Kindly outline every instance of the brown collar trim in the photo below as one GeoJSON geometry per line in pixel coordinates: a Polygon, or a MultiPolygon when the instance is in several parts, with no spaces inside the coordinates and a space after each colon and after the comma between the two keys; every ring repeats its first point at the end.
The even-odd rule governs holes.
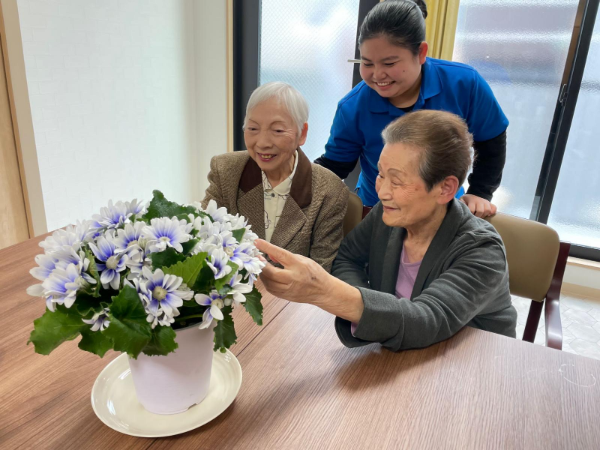
{"type": "MultiPolygon", "coordinates": [[[[302,209],[310,205],[312,198],[312,165],[310,161],[300,148],[298,148],[298,163],[295,174],[292,180],[290,195],[298,205],[302,209]]],[[[261,170],[254,160],[250,156],[241,176],[239,186],[242,191],[246,193],[262,183],[262,175],[261,170]]]]}
{"type": "Polygon", "coordinates": [[[239,186],[242,191],[246,193],[262,183],[262,177],[261,170],[254,160],[249,156],[248,160],[241,175],[239,186]]]}

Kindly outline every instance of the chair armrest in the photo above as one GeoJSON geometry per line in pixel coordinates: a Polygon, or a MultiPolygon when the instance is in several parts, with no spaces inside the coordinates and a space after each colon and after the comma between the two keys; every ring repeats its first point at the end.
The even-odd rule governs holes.
{"type": "Polygon", "coordinates": [[[557,261],[550,288],[546,296],[545,303],[545,320],[546,346],[552,348],[562,350],[562,340],[563,340],[559,301],[563,278],[570,249],[570,244],[561,242],[557,261]]]}

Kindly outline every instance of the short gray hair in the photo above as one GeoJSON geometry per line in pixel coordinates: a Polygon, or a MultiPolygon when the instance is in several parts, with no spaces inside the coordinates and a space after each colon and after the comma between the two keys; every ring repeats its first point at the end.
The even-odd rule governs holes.
{"type": "Polygon", "coordinates": [[[448,112],[433,110],[421,110],[408,113],[388,124],[381,134],[385,145],[401,143],[416,147],[421,150],[420,155],[419,175],[425,183],[428,191],[449,176],[455,176],[459,182],[459,186],[463,184],[467,175],[472,160],[470,151],[473,141],[466,122],[458,116],[448,112]]]}
{"type": "Polygon", "coordinates": [[[289,84],[282,82],[270,82],[256,88],[251,95],[246,108],[246,115],[244,119],[244,128],[246,127],[249,113],[254,107],[263,102],[275,98],[279,101],[279,103],[285,106],[288,112],[292,117],[296,124],[298,129],[298,133],[301,133],[303,126],[308,121],[309,111],[308,103],[299,91],[289,84]]]}

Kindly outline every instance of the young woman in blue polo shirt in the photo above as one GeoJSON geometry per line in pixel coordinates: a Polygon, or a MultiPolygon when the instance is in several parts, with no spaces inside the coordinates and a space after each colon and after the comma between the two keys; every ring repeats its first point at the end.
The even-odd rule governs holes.
{"type": "Polygon", "coordinates": [[[461,197],[475,215],[485,217],[496,212],[496,207],[491,203],[492,195],[500,184],[506,153],[506,132],[508,121],[488,85],[475,69],[467,65],[427,57],[428,46],[425,39],[426,4],[421,0],[388,0],[377,5],[368,13],[361,26],[359,40],[361,55],[360,72],[363,80],[339,102],[324,155],[314,162],[331,170],[342,178],[346,178],[360,159],[361,171],[357,187],[364,206],[373,206],[379,201],[374,187],[378,172],[377,163],[383,147],[381,132],[390,122],[408,112],[423,109],[445,110],[456,114],[465,120],[474,139],[475,162],[470,176],[468,193],[461,197]]]}

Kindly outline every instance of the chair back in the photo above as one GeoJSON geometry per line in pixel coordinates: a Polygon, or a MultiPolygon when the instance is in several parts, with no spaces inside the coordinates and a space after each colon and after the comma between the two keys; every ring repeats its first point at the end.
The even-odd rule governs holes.
{"type": "Polygon", "coordinates": [[[350,192],[348,203],[347,211],[343,223],[343,232],[344,238],[356,226],[361,222],[363,215],[363,206],[362,201],[358,195],[353,192],[350,192]]]}
{"type": "Polygon", "coordinates": [[[487,219],[495,228],[503,240],[506,250],[508,265],[510,290],[511,294],[537,301],[543,302],[551,285],[559,252],[560,244],[559,237],[555,230],[541,223],[499,213],[487,219]]]}

